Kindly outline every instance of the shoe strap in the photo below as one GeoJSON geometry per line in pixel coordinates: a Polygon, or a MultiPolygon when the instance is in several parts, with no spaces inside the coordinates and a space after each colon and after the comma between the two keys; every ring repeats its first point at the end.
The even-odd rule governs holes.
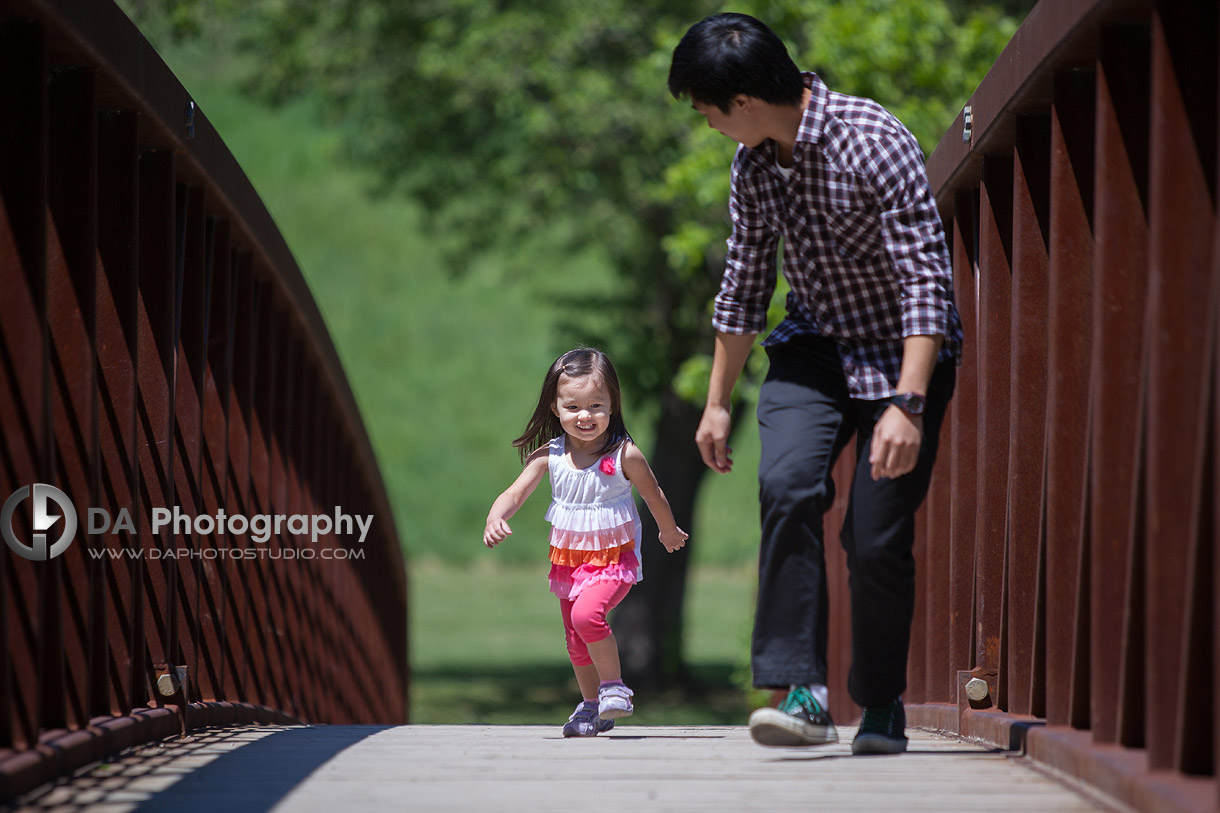
{"type": "Polygon", "coordinates": [[[584,721],[593,721],[598,715],[597,708],[589,708],[582,702],[569,718],[569,722],[584,721]]]}

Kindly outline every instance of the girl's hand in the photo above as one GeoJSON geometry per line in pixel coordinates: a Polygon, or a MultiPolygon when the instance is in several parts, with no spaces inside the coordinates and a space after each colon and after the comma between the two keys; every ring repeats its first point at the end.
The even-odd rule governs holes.
{"type": "Polygon", "coordinates": [[[512,533],[511,529],[507,522],[503,519],[498,519],[494,520],[489,520],[485,528],[483,539],[484,545],[489,548],[493,548],[506,538],[512,533]]]}
{"type": "Polygon", "coordinates": [[[661,543],[669,553],[675,552],[684,546],[689,537],[687,533],[675,525],[673,528],[667,531],[661,531],[658,536],[661,543]]]}

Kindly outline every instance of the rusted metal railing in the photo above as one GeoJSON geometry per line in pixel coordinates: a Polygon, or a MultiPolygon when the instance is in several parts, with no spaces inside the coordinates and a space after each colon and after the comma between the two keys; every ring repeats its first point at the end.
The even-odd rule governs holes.
{"type": "Polygon", "coordinates": [[[116,750],[201,725],[248,721],[404,722],[407,715],[406,583],[399,541],[372,451],[340,363],[301,273],[260,200],[202,112],[122,12],[107,0],[0,0],[0,497],[10,509],[0,561],[0,798],[116,750]],[[67,507],[27,488],[37,483],[58,487],[78,516],[78,531],[65,553],[41,562],[18,554],[41,533],[60,535],[67,507]],[[334,520],[337,510],[350,517],[373,517],[366,536],[334,520]],[[156,511],[175,509],[187,519],[165,525],[156,511]],[[285,518],[265,534],[257,516],[285,518]]]}
{"type": "Polygon", "coordinates": [[[1009,747],[1016,746],[1141,810],[1211,810],[1217,807],[1218,572],[1216,466],[1220,429],[1217,335],[1220,311],[1220,233],[1216,229],[1219,4],[1211,0],[1041,0],[929,160],[929,173],[949,235],[967,348],[917,546],[920,591],[905,700],[911,721],[1009,747]]]}

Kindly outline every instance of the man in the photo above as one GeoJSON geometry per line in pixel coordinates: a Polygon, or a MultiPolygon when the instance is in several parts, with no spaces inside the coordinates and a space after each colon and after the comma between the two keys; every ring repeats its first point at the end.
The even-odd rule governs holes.
{"type": "Polygon", "coordinates": [[[716,334],[709,397],[695,438],[706,464],[716,472],[729,473],[730,394],[765,320],[776,279],[776,247],[783,240],[783,271],[790,285],[785,319],[764,341],[771,365],[759,395],[761,538],[758,605],[752,647],[753,682],[756,687],[789,690],[779,709],[758,709],[749,718],[752,737],[763,745],[818,745],[839,739],[827,708],[827,602],[822,517],[833,501],[832,466],[854,431],[857,463],[841,539],[849,565],[853,639],[848,693],[864,710],[852,753],[899,753],[907,747],[902,703],[915,587],[913,547],[915,512],[926,494],[942,419],[953,390],[962,339],[944,236],[916,140],[897,119],[873,101],[831,92],[814,73],[800,73],[780,39],[761,22],[743,14],[719,14],[692,26],[675,49],[667,85],[676,98],[687,97],[710,126],[740,143],[731,168],[731,237],[713,319],[716,334]]]}

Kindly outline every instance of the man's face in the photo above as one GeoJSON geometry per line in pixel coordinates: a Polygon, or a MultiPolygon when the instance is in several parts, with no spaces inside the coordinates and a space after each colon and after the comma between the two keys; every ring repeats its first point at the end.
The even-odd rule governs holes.
{"type": "Polygon", "coordinates": [[[752,114],[752,106],[747,96],[739,95],[730,101],[727,114],[715,105],[692,101],[692,107],[707,120],[708,126],[739,143],[752,148],[756,147],[766,138],[759,131],[757,122],[752,114]]]}

